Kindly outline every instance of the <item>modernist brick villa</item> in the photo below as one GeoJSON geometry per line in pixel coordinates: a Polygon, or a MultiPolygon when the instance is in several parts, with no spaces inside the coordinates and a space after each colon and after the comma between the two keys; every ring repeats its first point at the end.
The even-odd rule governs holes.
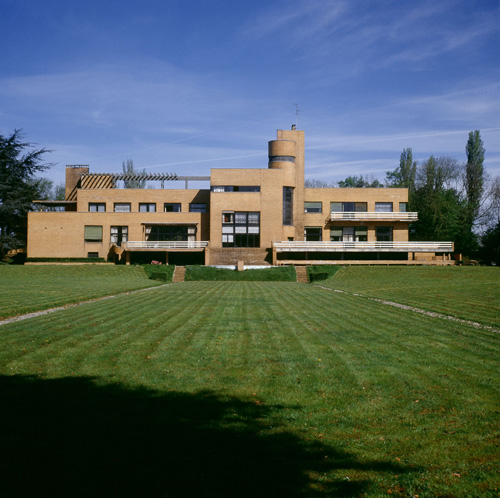
{"type": "Polygon", "coordinates": [[[277,140],[269,141],[269,163],[266,169],[213,168],[209,177],[181,177],[174,174],[143,174],[132,177],[122,174],[91,173],[88,166],[67,166],[66,171],[66,201],[38,201],[41,211],[28,213],[28,258],[76,258],[97,257],[124,263],[159,261],[170,264],[236,265],[239,261],[247,265],[328,264],[452,264],[453,242],[409,242],[409,223],[417,219],[417,212],[407,212],[408,193],[406,189],[392,188],[304,188],[304,133],[293,126],[291,130],[277,130],[277,140]],[[117,188],[123,180],[161,181],[160,188],[117,188]],[[164,184],[173,181],[184,181],[186,189],[167,189],[164,184]],[[189,189],[189,181],[207,181],[207,189],[189,189]]]}

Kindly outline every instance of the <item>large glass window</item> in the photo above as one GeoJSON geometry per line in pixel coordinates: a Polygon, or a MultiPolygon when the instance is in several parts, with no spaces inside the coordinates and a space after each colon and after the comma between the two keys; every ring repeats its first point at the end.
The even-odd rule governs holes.
{"type": "Polygon", "coordinates": [[[103,227],[101,226],[89,225],[85,225],[84,230],[84,238],[85,242],[102,242],[103,227]]]}
{"type": "Polygon", "coordinates": [[[119,212],[123,213],[127,212],[131,212],[131,204],[129,203],[114,203],[114,212],[119,212]]]}
{"type": "Polygon", "coordinates": [[[393,227],[389,226],[383,226],[381,227],[376,227],[376,240],[380,242],[387,241],[389,242],[393,240],[393,227]]]}
{"type": "Polygon", "coordinates": [[[367,202],[330,202],[330,212],[367,212],[367,202]]]}
{"type": "Polygon", "coordinates": [[[139,212],[156,212],[156,203],[139,203],[139,212]]]}
{"type": "Polygon", "coordinates": [[[181,212],[181,204],[179,203],[164,203],[164,212],[181,212]]]}
{"type": "Polygon", "coordinates": [[[289,226],[293,225],[293,187],[283,187],[283,225],[287,225],[289,226]]]}
{"type": "Polygon", "coordinates": [[[104,203],[89,203],[89,212],[105,212],[106,210],[106,204],[104,203]]]}
{"type": "Polygon", "coordinates": [[[196,226],[182,225],[151,225],[146,227],[146,237],[148,241],[188,241],[195,240],[196,230],[196,226]]]}
{"type": "Polygon", "coordinates": [[[205,203],[190,203],[189,206],[189,212],[196,212],[203,213],[207,212],[207,204],[205,203]]]}
{"type": "Polygon", "coordinates": [[[320,227],[305,227],[304,230],[304,236],[306,241],[321,241],[322,239],[322,228],[320,227]]]}
{"type": "Polygon", "coordinates": [[[110,242],[116,244],[117,246],[121,246],[122,242],[127,242],[128,240],[128,226],[111,226],[110,229],[110,242]]]}
{"type": "Polygon", "coordinates": [[[306,213],[321,213],[322,211],[322,203],[320,202],[305,202],[305,206],[304,211],[306,213]]]}
{"type": "Polygon", "coordinates": [[[260,212],[224,212],[222,220],[222,243],[223,247],[260,247],[260,212]]]}
{"type": "Polygon", "coordinates": [[[375,205],[375,212],[393,212],[393,203],[391,202],[376,202],[375,205]]]}

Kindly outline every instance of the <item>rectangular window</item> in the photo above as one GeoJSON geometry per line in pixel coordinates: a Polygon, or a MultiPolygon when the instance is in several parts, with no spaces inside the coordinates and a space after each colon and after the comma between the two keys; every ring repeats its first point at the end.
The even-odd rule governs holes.
{"type": "Polygon", "coordinates": [[[306,241],[321,241],[322,239],[322,228],[320,227],[305,227],[304,230],[304,236],[306,241]]]}
{"type": "Polygon", "coordinates": [[[383,241],[389,242],[393,240],[393,227],[389,226],[384,226],[380,227],[376,227],[376,238],[378,242],[385,242],[383,241]]]}
{"type": "Polygon", "coordinates": [[[368,232],[366,227],[355,227],[355,241],[358,242],[366,242],[368,237],[367,238],[368,232]]]}
{"type": "Polygon", "coordinates": [[[131,212],[131,204],[129,203],[114,203],[114,212],[121,212],[119,213],[131,212]]]}
{"type": "Polygon", "coordinates": [[[120,247],[122,243],[128,241],[128,226],[111,226],[110,229],[110,242],[115,244],[120,247]]]}
{"type": "Polygon", "coordinates": [[[101,226],[89,225],[85,225],[84,230],[84,238],[85,242],[102,242],[103,227],[101,226]]]}
{"type": "Polygon", "coordinates": [[[234,222],[234,212],[223,212],[222,215],[222,223],[229,223],[233,224],[234,222]]]}
{"type": "Polygon", "coordinates": [[[330,202],[330,212],[367,212],[367,202],[330,202]]]}
{"type": "Polygon", "coordinates": [[[89,212],[105,212],[106,210],[106,204],[104,203],[89,203],[89,212]]]}
{"type": "Polygon", "coordinates": [[[336,227],[330,229],[330,241],[342,241],[343,229],[338,227],[336,227]]]}
{"type": "Polygon", "coordinates": [[[289,226],[293,225],[293,187],[283,187],[283,225],[289,226]]]}
{"type": "Polygon", "coordinates": [[[181,212],[181,204],[179,203],[164,203],[164,212],[181,212]]]}
{"type": "Polygon", "coordinates": [[[139,212],[156,212],[156,203],[139,203],[139,212]]]}
{"type": "Polygon", "coordinates": [[[207,213],[207,204],[205,203],[190,203],[189,206],[189,212],[207,213]]]}
{"type": "Polygon", "coordinates": [[[330,241],[358,242],[362,242],[367,241],[367,227],[336,227],[330,229],[330,241]]]}
{"type": "Polygon", "coordinates": [[[260,212],[228,212],[223,214],[222,223],[222,247],[260,247],[260,212]]]}
{"type": "Polygon", "coordinates": [[[391,202],[376,202],[375,205],[375,212],[393,212],[393,203],[391,202]]]}
{"type": "Polygon", "coordinates": [[[399,205],[399,212],[407,212],[407,207],[408,207],[406,202],[400,202],[399,205]]]}
{"type": "Polygon", "coordinates": [[[91,258],[97,258],[99,257],[99,253],[97,252],[88,252],[88,256],[86,257],[91,258]]]}
{"type": "Polygon", "coordinates": [[[322,203],[320,202],[305,202],[305,208],[304,212],[307,213],[321,213],[322,211],[322,203]]]}

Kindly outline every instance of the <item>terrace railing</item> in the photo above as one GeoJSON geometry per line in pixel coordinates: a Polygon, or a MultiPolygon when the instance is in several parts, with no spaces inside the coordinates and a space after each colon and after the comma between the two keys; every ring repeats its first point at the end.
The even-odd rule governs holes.
{"type": "Polygon", "coordinates": [[[177,249],[181,250],[186,249],[202,249],[208,247],[208,241],[129,241],[121,244],[125,250],[157,249],[161,250],[172,249],[177,249]]]}
{"type": "Polygon", "coordinates": [[[418,220],[418,212],[330,212],[329,221],[354,220],[363,221],[378,220],[405,221],[412,222],[418,220]]]}
{"type": "Polygon", "coordinates": [[[305,241],[284,241],[282,242],[273,242],[273,246],[277,252],[454,252],[453,242],[375,242],[351,242],[341,241],[337,242],[323,241],[319,242],[305,241]]]}

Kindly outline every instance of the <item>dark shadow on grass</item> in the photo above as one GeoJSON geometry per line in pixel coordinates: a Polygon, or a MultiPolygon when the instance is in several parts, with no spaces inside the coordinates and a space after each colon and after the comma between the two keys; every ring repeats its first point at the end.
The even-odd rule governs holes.
{"type": "Polygon", "coordinates": [[[404,467],[385,462],[361,463],[352,455],[321,444],[306,441],[280,426],[280,432],[271,434],[265,420],[273,408],[234,398],[219,397],[212,393],[167,393],[142,389],[129,390],[117,385],[97,385],[92,378],[68,378],[49,380],[18,376],[0,376],[0,474],[0,495],[7,497],[219,497],[255,497],[358,496],[370,486],[368,481],[339,481],[322,482],[311,475],[320,475],[335,469],[360,469],[401,474],[405,472],[404,467]]]}

